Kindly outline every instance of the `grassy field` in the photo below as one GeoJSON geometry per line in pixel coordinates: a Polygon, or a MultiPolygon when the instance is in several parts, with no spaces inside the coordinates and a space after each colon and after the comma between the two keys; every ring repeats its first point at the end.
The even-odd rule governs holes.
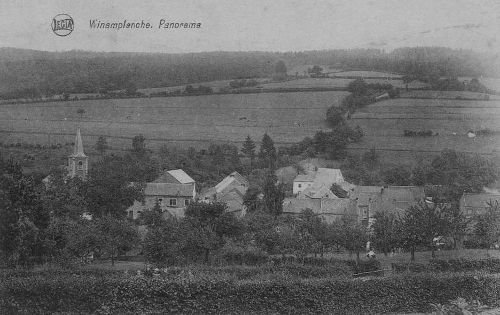
{"type": "MultiPolygon", "coordinates": [[[[172,144],[184,147],[194,146],[200,148],[205,147],[211,142],[230,142],[240,145],[247,135],[258,141],[265,132],[269,133],[278,146],[292,143],[313,135],[317,130],[326,129],[325,118],[326,109],[332,105],[338,105],[347,92],[329,91],[325,92],[307,92],[213,95],[182,97],[97,100],[64,102],[17,104],[7,104],[0,106],[0,142],[9,143],[21,142],[46,144],[65,143],[73,141],[76,128],[81,127],[86,148],[93,146],[100,135],[107,135],[109,144],[115,149],[129,148],[133,137],[141,133],[146,137],[148,147],[154,149],[164,144],[172,144]],[[81,115],[76,112],[80,108],[86,111],[81,115]]],[[[366,134],[361,142],[350,146],[351,152],[360,153],[373,148],[378,150],[385,164],[412,164],[416,157],[428,158],[436,155],[444,148],[467,152],[475,152],[498,158],[500,145],[500,98],[492,95],[490,101],[470,100],[477,97],[481,98],[482,94],[466,92],[411,91],[410,94],[425,97],[391,99],[375,103],[357,111],[348,122],[351,126],[360,125],[366,134]],[[427,137],[403,137],[404,130],[420,131],[431,130],[435,136],[427,137]],[[466,132],[490,129],[493,133],[486,136],[468,137],[466,132]],[[456,99],[457,96],[470,99],[456,99]]],[[[303,84],[312,86],[340,79],[302,79],[273,84],[303,84]]]]}
{"type": "MultiPolygon", "coordinates": [[[[369,105],[355,113],[349,123],[360,126],[365,132],[365,136],[360,143],[350,147],[354,151],[360,151],[375,147],[383,152],[382,156],[395,162],[400,162],[404,160],[413,160],[417,154],[434,155],[446,148],[469,152],[475,152],[487,155],[497,156],[500,145],[500,134],[496,133],[500,130],[500,100],[480,101],[436,99],[406,99],[402,98],[382,101],[369,105]],[[430,130],[436,135],[429,137],[403,137],[404,130],[420,131],[425,130],[430,130]],[[466,135],[469,130],[476,131],[486,129],[493,130],[494,134],[470,138],[466,135]]],[[[452,92],[443,92],[448,95],[452,92]]]]}
{"type": "Polygon", "coordinates": [[[64,102],[0,105],[0,142],[23,142],[47,144],[49,140],[53,143],[63,143],[73,140],[76,128],[81,128],[85,146],[94,145],[99,135],[107,135],[110,146],[119,148],[130,147],[130,138],[142,133],[148,141],[148,147],[154,148],[166,143],[172,143],[184,146],[206,146],[211,142],[234,142],[238,144],[248,135],[259,141],[265,132],[269,133],[278,145],[297,141],[314,134],[316,130],[325,128],[325,114],[328,107],[339,103],[348,92],[297,92],[293,93],[274,93],[157,98],[97,100],[64,102]],[[86,112],[81,115],[76,112],[80,108],[86,112]]]}

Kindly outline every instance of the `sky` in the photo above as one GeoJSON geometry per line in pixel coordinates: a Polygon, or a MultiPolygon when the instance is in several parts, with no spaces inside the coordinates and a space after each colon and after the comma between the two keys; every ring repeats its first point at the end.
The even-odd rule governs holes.
{"type": "Polygon", "coordinates": [[[312,0],[197,0],[140,0],[90,0],[82,1],[66,0],[22,1],[0,0],[0,47],[12,47],[51,51],[81,50],[102,51],[157,52],[175,53],[209,51],[296,51],[347,48],[378,48],[388,50],[399,47],[418,46],[440,46],[469,49],[493,53],[500,52],[500,1],[496,0],[312,0]],[[90,29],[90,21],[95,19],[105,22],[120,22],[125,19],[131,22],[150,22],[153,29],[90,29]],[[74,31],[66,37],[55,36],[50,25],[53,17],[61,13],[69,14],[75,22],[74,31]],[[172,22],[201,23],[201,29],[158,29],[160,19],[172,22]]]}

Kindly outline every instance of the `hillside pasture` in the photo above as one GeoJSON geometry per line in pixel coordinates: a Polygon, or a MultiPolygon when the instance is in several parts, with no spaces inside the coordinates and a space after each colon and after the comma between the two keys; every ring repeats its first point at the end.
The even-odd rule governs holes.
{"type": "Polygon", "coordinates": [[[0,141],[5,143],[20,142],[47,144],[49,140],[53,143],[65,143],[73,140],[76,128],[80,126],[86,147],[94,144],[100,134],[107,136],[109,144],[114,148],[129,148],[133,136],[143,134],[147,140],[148,147],[155,148],[167,143],[183,146],[207,147],[210,142],[232,142],[238,145],[249,135],[258,142],[266,131],[280,145],[298,141],[307,136],[312,136],[317,130],[326,128],[325,115],[327,108],[340,102],[347,92],[329,91],[323,92],[265,93],[259,94],[213,95],[181,97],[96,100],[45,103],[13,104],[0,106],[0,141]],[[81,116],[76,112],[80,108],[85,111],[81,116]]]}
{"type": "Polygon", "coordinates": [[[369,105],[355,113],[349,123],[353,125],[359,125],[365,131],[365,136],[360,143],[350,146],[351,150],[357,152],[374,148],[383,152],[386,159],[400,162],[404,158],[413,159],[416,154],[434,155],[446,148],[467,152],[496,156],[500,147],[500,101],[481,101],[434,99],[401,99],[387,100],[369,105]],[[420,131],[431,130],[434,135],[429,137],[404,137],[404,130],[420,131]],[[488,129],[493,133],[487,135],[470,138],[466,135],[470,131],[476,131],[488,129]]]}

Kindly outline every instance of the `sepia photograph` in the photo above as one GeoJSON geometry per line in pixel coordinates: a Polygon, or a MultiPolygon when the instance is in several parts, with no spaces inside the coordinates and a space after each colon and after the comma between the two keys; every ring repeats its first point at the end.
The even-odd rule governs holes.
{"type": "Polygon", "coordinates": [[[500,0],[87,0],[0,0],[0,314],[315,314],[500,315],[500,0]]]}

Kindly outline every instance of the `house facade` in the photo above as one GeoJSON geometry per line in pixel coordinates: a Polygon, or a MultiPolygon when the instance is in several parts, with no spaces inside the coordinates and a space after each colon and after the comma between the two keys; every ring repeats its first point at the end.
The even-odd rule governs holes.
{"type": "Polygon", "coordinates": [[[146,184],[144,191],[144,202],[134,201],[133,205],[127,209],[127,216],[132,219],[137,219],[143,211],[150,210],[154,208],[157,203],[165,216],[183,217],[187,206],[196,199],[196,194],[195,181],[182,170],[167,171],[154,181],[146,184]]]}

